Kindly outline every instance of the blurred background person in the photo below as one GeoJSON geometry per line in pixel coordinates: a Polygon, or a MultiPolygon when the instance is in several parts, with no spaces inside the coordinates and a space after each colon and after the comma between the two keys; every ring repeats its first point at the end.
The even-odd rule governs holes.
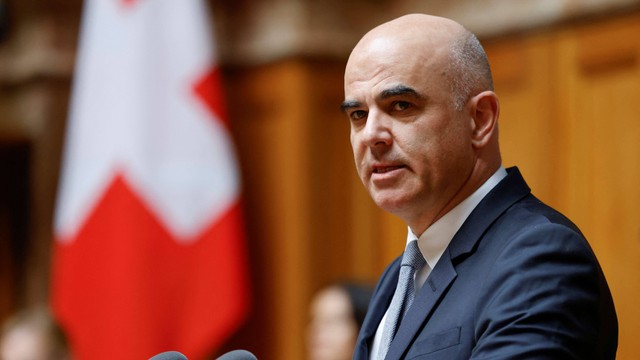
{"type": "Polygon", "coordinates": [[[307,333],[307,352],[309,360],[344,360],[351,359],[360,328],[364,320],[373,289],[370,285],[347,282],[341,282],[326,286],[317,292],[312,299],[310,307],[310,320],[307,333]]]}
{"type": "Polygon", "coordinates": [[[3,324],[0,342],[0,360],[70,360],[71,358],[68,348],[66,336],[62,330],[51,315],[47,308],[43,307],[35,307],[22,310],[7,319],[3,324]]]}

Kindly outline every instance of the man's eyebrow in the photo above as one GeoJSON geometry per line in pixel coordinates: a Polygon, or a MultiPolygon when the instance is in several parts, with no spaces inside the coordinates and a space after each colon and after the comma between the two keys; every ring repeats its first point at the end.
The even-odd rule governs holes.
{"type": "Polygon", "coordinates": [[[341,111],[343,112],[347,112],[347,110],[354,108],[361,107],[361,103],[359,101],[353,100],[344,100],[340,106],[341,111]]]}
{"type": "MultiPolygon", "coordinates": [[[[410,96],[414,98],[419,100],[425,98],[414,89],[405,85],[397,85],[387,89],[383,90],[377,97],[378,100],[383,100],[391,97],[400,96],[410,96]]],[[[344,100],[340,106],[341,111],[345,112],[350,109],[357,108],[362,106],[361,102],[354,100],[344,100]]]]}
{"type": "Polygon", "coordinates": [[[424,97],[414,89],[405,85],[397,85],[395,86],[384,90],[376,97],[380,100],[386,99],[391,97],[404,95],[408,95],[416,99],[421,99],[424,97]]]}

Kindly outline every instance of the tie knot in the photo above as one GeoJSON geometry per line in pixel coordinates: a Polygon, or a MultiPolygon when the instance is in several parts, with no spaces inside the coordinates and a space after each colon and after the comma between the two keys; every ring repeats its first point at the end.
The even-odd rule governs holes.
{"type": "Polygon", "coordinates": [[[416,272],[423,267],[426,263],[426,261],[421,253],[416,240],[413,240],[408,243],[403,256],[401,264],[403,266],[408,266],[412,267],[416,272]]]}

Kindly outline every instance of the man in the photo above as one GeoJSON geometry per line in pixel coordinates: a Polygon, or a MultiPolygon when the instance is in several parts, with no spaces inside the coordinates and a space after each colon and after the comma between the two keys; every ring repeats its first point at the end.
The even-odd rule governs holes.
{"type": "Polygon", "coordinates": [[[404,220],[409,229],[405,255],[398,258],[385,270],[378,283],[354,353],[354,359],[614,359],[617,347],[617,320],[611,294],[595,256],[580,231],[569,220],[534,197],[516,167],[506,170],[502,167],[498,139],[499,101],[494,91],[488,61],[476,37],[454,21],[431,16],[414,14],[405,16],[379,26],[365,35],[351,53],[345,71],[345,100],[341,107],[350,119],[352,144],[357,170],[364,185],[377,205],[404,220]]]}

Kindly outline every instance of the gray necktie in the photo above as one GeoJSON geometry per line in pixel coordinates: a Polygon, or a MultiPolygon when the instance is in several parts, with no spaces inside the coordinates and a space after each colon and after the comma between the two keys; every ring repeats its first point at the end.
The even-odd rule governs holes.
{"type": "Polygon", "coordinates": [[[415,272],[420,270],[426,263],[426,262],[420,251],[416,240],[412,240],[407,245],[402,259],[398,283],[395,292],[388,310],[386,321],[381,341],[381,345],[378,360],[384,359],[389,349],[391,341],[394,337],[400,322],[411,305],[415,297],[415,289],[414,278],[415,272]]]}

